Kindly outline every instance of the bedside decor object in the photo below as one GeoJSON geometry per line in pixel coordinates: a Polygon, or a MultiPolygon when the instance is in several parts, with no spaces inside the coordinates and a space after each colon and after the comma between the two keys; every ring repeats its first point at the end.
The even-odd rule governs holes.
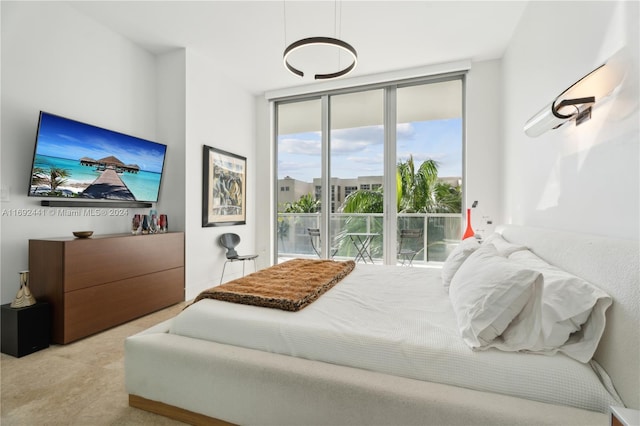
{"type": "Polygon", "coordinates": [[[471,225],[471,208],[467,209],[467,220],[466,229],[464,233],[462,238],[463,240],[467,238],[473,237],[475,233],[474,232],[471,225]]]}
{"type": "Polygon", "coordinates": [[[202,227],[246,224],[246,158],[241,156],[203,145],[203,188],[202,211],[202,227]]]}
{"type": "Polygon", "coordinates": [[[73,231],[73,235],[78,238],[88,238],[92,236],[93,232],[94,231],[73,231]]]}
{"type": "Polygon", "coordinates": [[[20,287],[17,294],[15,299],[10,305],[11,308],[20,308],[30,306],[36,304],[36,301],[30,290],[28,286],[29,282],[29,271],[20,271],[19,274],[20,287]]]}

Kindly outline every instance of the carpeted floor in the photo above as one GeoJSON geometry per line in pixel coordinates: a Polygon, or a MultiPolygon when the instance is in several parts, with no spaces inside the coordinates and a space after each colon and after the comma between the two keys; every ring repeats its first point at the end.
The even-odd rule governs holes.
{"type": "Polygon", "coordinates": [[[168,425],[177,425],[182,423],[130,407],[124,385],[124,339],[177,314],[184,307],[182,303],[67,345],[55,345],[18,359],[2,353],[0,360],[1,388],[0,424],[4,426],[19,425],[168,425]]]}

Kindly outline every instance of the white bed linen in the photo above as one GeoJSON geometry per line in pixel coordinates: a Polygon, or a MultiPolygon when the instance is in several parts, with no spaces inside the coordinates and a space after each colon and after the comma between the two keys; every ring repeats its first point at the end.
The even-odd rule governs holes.
{"type": "Polygon", "coordinates": [[[562,354],[552,356],[502,352],[498,350],[472,351],[461,339],[448,296],[442,285],[440,269],[363,265],[358,264],[351,274],[316,301],[299,312],[290,312],[207,299],[194,304],[182,312],[172,321],[169,333],[386,373],[415,379],[448,384],[607,413],[609,404],[619,404],[618,398],[611,395],[599,380],[590,365],[577,362],[562,354]]]}

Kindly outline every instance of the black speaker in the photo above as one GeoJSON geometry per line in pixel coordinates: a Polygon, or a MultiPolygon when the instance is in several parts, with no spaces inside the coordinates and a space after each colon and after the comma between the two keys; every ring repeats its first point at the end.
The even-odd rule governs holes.
{"type": "Polygon", "coordinates": [[[17,308],[11,308],[9,303],[1,306],[1,352],[7,354],[17,357],[21,357],[45,348],[49,346],[51,331],[51,317],[50,304],[46,302],[38,302],[32,306],[17,308]]]}

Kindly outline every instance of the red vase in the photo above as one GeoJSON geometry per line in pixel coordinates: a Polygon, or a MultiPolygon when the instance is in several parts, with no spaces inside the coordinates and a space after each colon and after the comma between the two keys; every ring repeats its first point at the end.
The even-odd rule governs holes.
{"type": "Polygon", "coordinates": [[[472,237],[474,236],[474,232],[471,225],[471,209],[467,209],[467,222],[466,229],[464,233],[462,238],[463,240],[467,238],[472,237]]]}

